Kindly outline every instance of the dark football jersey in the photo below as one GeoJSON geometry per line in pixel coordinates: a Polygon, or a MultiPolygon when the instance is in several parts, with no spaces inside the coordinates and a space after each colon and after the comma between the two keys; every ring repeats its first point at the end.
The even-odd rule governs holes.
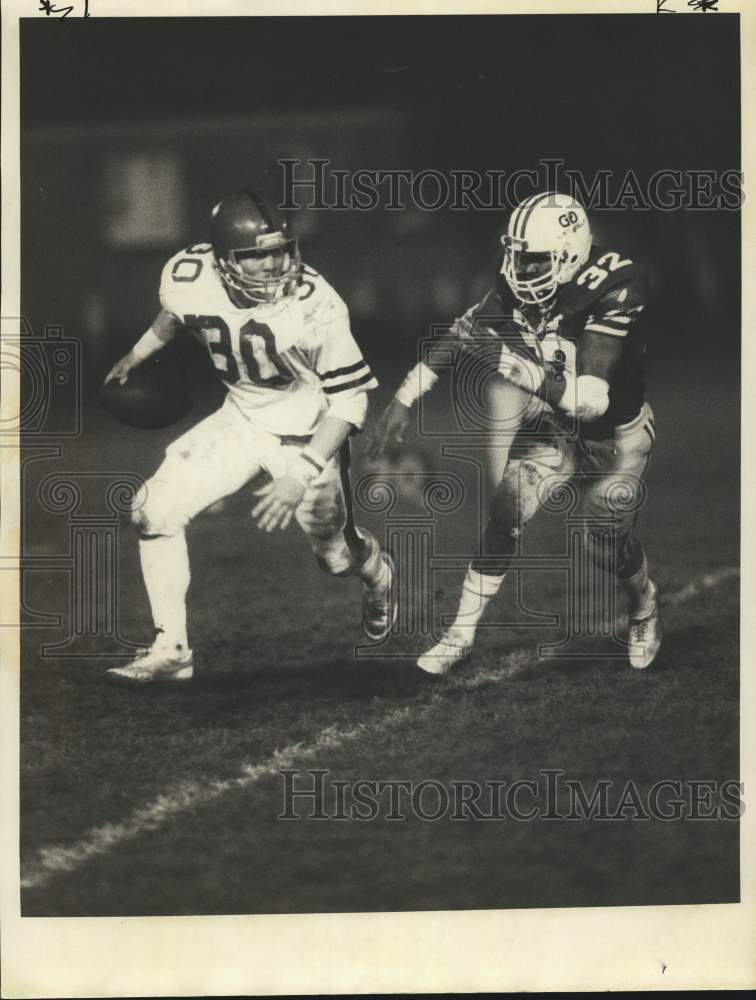
{"type": "Polygon", "coordinates": [[[500,355],[498,342],[535,360],[540,364],[575,374],[597,374],[604,378],[608,366],[609,406],[603,417],[591,422],[581,421],[580,435],[589,438],[610,437],[615,427],[633,420],[638,415],[645,396],[645,378],[644,365],[645,341],[642,316],[648,301],[648,274],[646,268],[614,251],[593,247],[587,262],[568,283],[561,285],[553,299],[546,306],[524,305],[517,300],[502,275],[484,298],[453,323],[450,332],[460,347],[476,354],[482,365],[497,369],[500,355]],[[602,354],[611,359],[611,365],[601,365],[602,354]]]}

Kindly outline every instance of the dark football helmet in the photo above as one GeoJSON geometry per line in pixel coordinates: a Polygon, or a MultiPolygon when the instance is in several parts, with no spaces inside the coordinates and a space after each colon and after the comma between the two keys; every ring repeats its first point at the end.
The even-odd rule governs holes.
{"type": "Polygon", "coordinates": [[[241,191],[225,198],[213,208],[211,222],[211,238],[216,268],[225,284],[239,293],[253,303],[268,303],[287,298],[295,293],[301,264],[296,238],[290,232],[288,221],[274,210],[258,195],[250,191],[241,191]]]}

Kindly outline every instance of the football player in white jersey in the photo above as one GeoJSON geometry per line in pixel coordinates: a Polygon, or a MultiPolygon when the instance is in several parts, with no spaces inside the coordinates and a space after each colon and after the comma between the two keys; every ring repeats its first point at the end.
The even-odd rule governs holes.
{"type": "Polygon", "coordinates": [[[189,680],[193,675],[193,655],[187,638],[186,595],[190,579],[185,527],[196,514],[264,472],[271,475],[252,512],[261,530],[285,529],[294,517],[307,535],[319,565],[329,574],[357,576],[363,592],[363,626],[368,637],[378,641],[388,634],[395,616],[392,560],[370,533],[354,525],[348,475],[350,434],[362,428],[367,410],[367,392],[378,385],[351,333],[347,306],[322,276],[301,264],[297,243],[286,222],[257,195],[246,190],[227,197],[213,209],[209,243],[196,244],[170,258],[163,271],[160,289],[161,310],[149,329],[105,379],[127,380],[129,372],[183,331],[189,331],[205,344],[228,394],[221,408],[168,446],[164,461],[135,498],[132,518],[139,531],[140,560],[156,633],[155,643],[128,664],[108,671],[108,679],[134,684],[189,680]]]}

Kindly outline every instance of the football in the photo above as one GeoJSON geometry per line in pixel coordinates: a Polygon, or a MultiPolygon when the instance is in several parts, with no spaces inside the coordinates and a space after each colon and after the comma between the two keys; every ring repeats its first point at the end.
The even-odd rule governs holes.
{"type": "Polygon", "coordinates": [[[157,360],[147,362],[130,372],[127,381],[122,385],[115,379],[102,386],[100,394],[101,404],[118,420],[132,427],[143,429],[157,429],[169,426],[183,419],[192,409],[193,401],[183,384],[157,360]]]}

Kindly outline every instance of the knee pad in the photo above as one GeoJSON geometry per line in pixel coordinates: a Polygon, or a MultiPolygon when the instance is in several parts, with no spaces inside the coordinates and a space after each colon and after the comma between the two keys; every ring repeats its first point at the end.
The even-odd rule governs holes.
{"type": "Polygon", "coordinates": [[[159,480],[149,479],[139,490],[132,501],[131,522],[142,536],[162,535],[167,536],[177,534],[185,528],[188,518],[181,509],[181,501],[159,480]]]}

